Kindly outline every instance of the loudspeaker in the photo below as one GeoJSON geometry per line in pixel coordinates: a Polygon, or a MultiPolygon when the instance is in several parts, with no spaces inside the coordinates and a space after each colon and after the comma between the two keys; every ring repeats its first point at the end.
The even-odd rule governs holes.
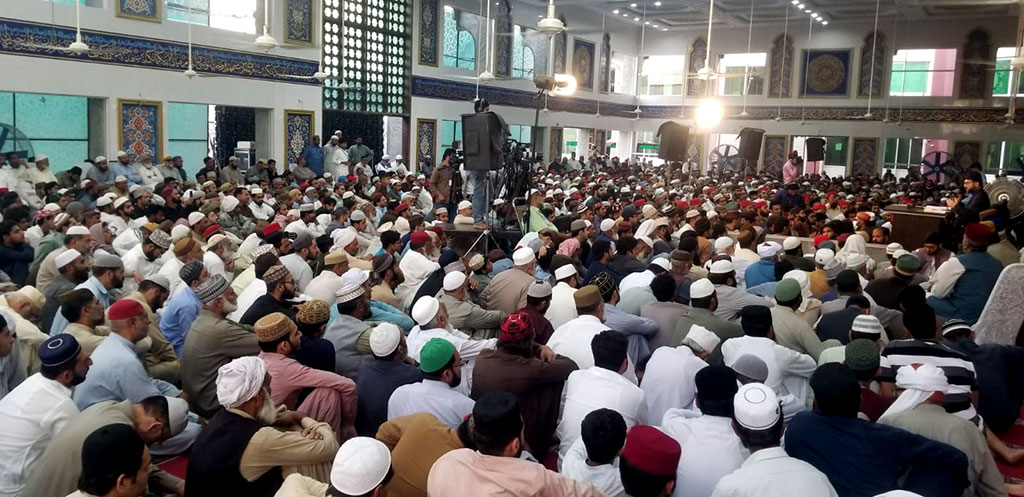
{"type": "Polygon", "coordinates": [[[812,162],[823,161],[825,158],[825,139],[821,138],[809,138],[805,140],[806,154],[805,161],[812,162]]]}
{"type": "Polygon", "coordinates": [[[503,158],[502,149],[506,139],[504,127],[500,118],[492,112],[479,113],[462,115],[464,166],[465,170],[496,170],[501,168],[503,164],[503,158]]]}
{"type": "Polygon", "coordinates": [[[661,137],[658,157],[667,161],[684,162],[686,158],[688,142],[689,127],[672,121],[667,121],[660,126],[657,135],[661,137]]]}
{"type": "Polygon", "coordinates": [[[760,155],[762,140],[765,130],[753,128],[743,128],[739,134],[740,139],[739,152],[740,157],[749,162],[753,163],[757,163],[760,155]]]}

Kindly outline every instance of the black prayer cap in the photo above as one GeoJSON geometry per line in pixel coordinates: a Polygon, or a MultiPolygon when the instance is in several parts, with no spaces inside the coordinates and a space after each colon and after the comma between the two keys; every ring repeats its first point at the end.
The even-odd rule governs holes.
{"type": "Polygon", "coordinates": [[[741,323],[745,334],[753,336],[765,336],[768,330],[772,325],[772,319],[769,307],[757,305],[750,305],[742,308],[741,313],[741,323]]]}

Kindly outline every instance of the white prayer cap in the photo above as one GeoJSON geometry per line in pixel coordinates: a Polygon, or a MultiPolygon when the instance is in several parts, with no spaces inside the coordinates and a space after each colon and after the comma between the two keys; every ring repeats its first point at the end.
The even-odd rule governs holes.
{"type": "Polygon", "coordinates": [[[113,203],[115,209],[119,208],[119,207],[128,202],[128,199],[125,197],[118,197],[113,203]]]}
{"type": "Polygon", "coordinates": [[[89,230],[84,226],[80,225],[70,226],[65,235],[72,236],[87,236],[90,234],[89,230]]]}
{"type": "Polygon", "coordinates": [[[527,295],[528,297],[539,298],[543,299],[552,296],[552,289],[549,283],[545,281],[536,281],[528,286],[527,295]]]}
{"type": "Polygon", "coordinates": [[[638,241],[642,242],[648,246],[648,247],[653,248],[654,243],[649,237],[645,236],[642,236],[637,238],[638,241]]]}
{"type": "Polygon", "coordinates": [[[833,260],[835,255],[831,249],[825,248],[821,248],[816,251],[814,256],[814,260],[816,264],[823,266],[827,264],[833,260]]]}
{"type": "Polygon", "coordinates": [[[556,281],[560,281],[571,277],[579,274],[573,264],[569,263],[571,264],[566,264],[557,268],[554,273],[556,281]]]}
{"type": "Polygon", "coordinates": [[[228,409],[235,408],[248,401],[260,394],[266,374],[266,365],[261,358],[254,356],[246,356],[235,359],[219,368],[216,380],[216,390],[218,401],[222,406],[228,409]]]}
{"type": "Polygon", "coordinates": [[[232,196],[226,196],[222,199],[221,206],[221,211],[225,213],[229,213],[235,209],[239,205],[239,201],[236,197],[232,196]]]}
{"type": "Polygon", "coordinates": [[[187,425],[188,417],[188,402],[179,397],[175,397],[165,396],[168,406],[168,418],[170,435],[173,437],[181,433],[187,425]]]}
{"type": "Polygon", "coordinates": [[[445,292],[452,292],[462,287],[466,281],[466,274],[460,271],[453,271],[444,276],[443,282],[443,287],[445,292]]]}
{"type": "Polygon", "coordinates": [[[343,248],[351,244],[356,238],[355,230],[346,228],[344,229],[338,229],[331,233],[334,240],[334,246],[343,248]]]}
{"type": "Polygon", "coordinates": [[[615,221],[609,218],[605,218],[607,219],[602,220],[600,226],[600,231],[604,232],[612,229],[615,225],[615,221]]]}
{"type": "Polygon", "coordinates": [[[175,225],[172,229],[171,233],[171,237],[172,243],[180,240],[189,236],[190,236],[190,231],[188,227],[181,225],[175,225]]]}
{"type": "Polygon", "coordinates": [[[123,156],[127,156],[128,155],[125,151],[119,150],[115,153],[115,157],[117,157],[119,158],[123,156]]]}
{"type": "Polygon", "coordinates": [[[189,226],[193,226],[206,217],[200,212],[194,212],[189,214],[188,219],[189,226]]]}
{"type": "Polygon", "coordinates": [[[683,342],[690,342],[691,345],[695,345],[705,352],[711,353],[717,347],[721,340],[718,336],[704,327],[694,324],[690,328],[683,342]]]}
{"type": "Polygon", "coordinates": [[[354,437],[342,444],[335,457],[330,476],[330,482],[333,487],[345,495],[364,495],[369,493],[379,486],[388,474],[391,467],[391,455],[388,448],[382,442],[370,437],[354,437]]]}
{"type": "Polygon", "coordinates": [[[351,221],[356,222],[366,220],[366,216],[364,212],[360,210],[356,210],[351,213],[350,218],[351,221]]]}
{"type": "Polygon", "coordinates": [[[883,332],[883,328],[878,318],[871,315],[857,315],[854,320],[851,327],[851,331],[861,333],[871,334],[880,336],[883,332]]]}
{"type": "Polygon", "coordinates": [[[136,184],[131,184],[128,189],[129,193],[133,193],[141,188],[143,188],[142,187],[136,184]]]}
{"type": "Polygon", "coordinates": [[[370,271],[357,268],[351,268],[341,276],[341,285],[335,293],[337,302],[342,303],[351,301],[365,294],[365,290],[363,286],[369,277],[370,271]]]}
{"type": "Polygon", "coordinates": [[[390,160],[390,156],[387,154],[383,154],[381,158],[383,160],[390,160]]]}
{"type": "Polygon", "coordinates": [[[651,261],[651,264],[654,264],[662,268],[667,271],[671,269],[671,263],[668,258],[664,257],[657,257],[651,261]]]}
{"type": "Polygon", "coordinates": [[[801,242],[798,237],[793,236],[785,238],[782,244],[782,248],[787,251],[795,249],[801,246],[801,242]]]}
{"type": "Polygon", "coordinates": [[[123,182],[127,182],[127,178],[126,177],[122,175],[118,175],[117,177],[116,175],[114,182],[116,183],[123,182]]]}
{"type": "Polygon", "coordinates": [[[705,298],[712,295],[715,291],[713,283],[708,278],[703,278],[693,283],[692,283],[689,289],[690,298],[693,299],[705,298]]]}
{"type": "Polygon", "coordinates": [[[461,210],[469,208],[472,208],[472,204],[469,200],[464,200],[458,203],[457,210],[461,211],[461,210]]]}
{"type": "Polygon", "coordinates": [[[424,326],[432,321],[437,316],[439,309],[439,302],[435,297],[429,296],[422,296],[417,300],[412,309],[411,315],[416,322],[421,326],[424,326]]]}
{"type": "Polygon", "coordinates": [[[688,220],[692,218],[697,217],[701,214],[700,213],[697,209],[692,209],[686,212],[685,218],[688,220]]]}
{"type": "Polygon", "coordinates": [[[895,254],[899,250],[903,249],[903,246],[899,243],[894,242],[886,245],[886,254],[891,256],[895,254]]]}
{"type": "Polygon", "coordinates": [[[349,199],[355,196],[354,192],[352,191],[347,191],[342,194],[342,199],[345,200],[349,199]]]}
{"type": "Polygon", "coordinates": [[[536,258],[534,251],[528,247],[522,247],[513,252],[513,261],[515,266],[524,266],[533,262],[537,259],[536,258]]]}
{"type": "Polygon", "coordinates": [[[261,187],[255,187],[250,190],[251,195],[260,195],[264,193],[261,187]]]}
{"type": "Polygon", "coordinates": [[[45,155],[39,155],[35,157],[35,162],[38,163],[45,160],[48,160],[48,157],[45,155]]]}
{"type": "Polygon", "coordinates": [[[904,255],[912,255],[912,253],[904,249],[899,249],[892,254],[893,259],[900,259],[898,258],[904,255]]]}
{"type": "Polygon", "coordinates": [[[109,160],[104,156],[100,155],[101,156],[96,156],[94,160],[95,163],[106,162],[109,160]]]}
{"type": "Polygon", "coordinates": [[[62,268],[73,261],[82,254],[78,250],[74,249],[67,249],[58,254],[55,260],[55,264],[58,269],[62,268]]]}
{"type": "Polygon", "coordinates": [[[399,155],[396,155],[395,159],[400,161],[401,159],[402,161],[403,157],[401,154],[397,154],[399,155]]]}
{"type": "Polygon", "coordinates": [[[112,202],[111,198],[106,196],[101,196],[100,198],[96,200],[96,205],[99,207],[104,207],[111,204],[112,202]]]}
{"type": "Polygon", "coordinates": [[[504,200],[499,198],[500,199],[495,199],[492,204],[493,206],[497,206],[502,205],[506,202],[504,200]]]}
{"type": "Polygon", "coordinates": [[[855,253],[849,254],[846,258],[846,266],[850,269],[857,269],[865,265],[868,261],[868,256],[864,254],[855,253]]]}
{"type": "Polygon", "coordinates": [[[707,212],[707,218],[710,220],[719,215],[717,211],[713,210],[711,210],[707,212]]]}
{"type": "Polygon", "coordinates": [[[644,217],[651,218],[657,215],[657,209],[654,205],[650,204],[644,204],[644,206],[640,209],[644,217]]]}
{"type": "Polygon", "coordinates": [[[719,260],[711,264],[710,268],[709,273],[714,274],[726,274],[735,271],[735,268],[732,262],[727,260],[719,260]]]}
{"type": "Polygon", "coordinates": [[[397,326],[391,323],[381,323],[374,328],[370,333],[369,342],[371,350],[375,356],[384,357],[392,353],[399,345],[402,332],[397,326]]]}
{"type": "Polygon", "coordinates": [[[714,253],[718,254],[722,253],[729,248],[735,245],[735,241],[728,236],[724,235],[716,239],[714,245],[714,253]]]}
{"type": "Polygon", "coordinates": [[[761,383],[750,383],[742,385],[734,397],[734,419],[739,425],[751,430],[765,430],[774,426],[780,420],[781,412],[777,396],[772,389],[761,383]]]}
{"type": "Polygon", "coordinates": [[[876,496],[874,497],[924,497],[919,494],[903,490],[892,490],[876,496]]]}
{"type": "Polygon", "coordinates": [[[763,259],[775,257],[781,247],[780,245],[775,242],[768,241],[760,244],[757,247],[757,252],[759,257],[763,259]]]}
{"type": "Polygon", "coordinates": [[[204,250],[209,250],[227,238],[226,236],[220,233],[215,233],[217,234],[212,235],[204,247],[204,250]]]}

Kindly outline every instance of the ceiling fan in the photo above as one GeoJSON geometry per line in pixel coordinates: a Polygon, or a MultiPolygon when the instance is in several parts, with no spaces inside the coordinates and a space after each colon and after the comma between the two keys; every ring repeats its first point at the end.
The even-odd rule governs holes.
{"type": "MultiPolygon", "coordinates": [[[[68,46],[62,46],[56,45],[56,34],[54,29],[50,45],[42,44],[23,44],[23,46],[63,52],[69,52],[78,55],[84,55],[92,50],[88,44],[83,41],[81,33],[80,12],[81,5],[76,0],[76,30],[75,41],[71,42],[68,46]]],[[[53,29],[53,4],[56,2],[51,2],[51,29],[53,29]]]]}
{"type": "Polygon", "coordinates": [[[875,59],[877,50],[875,48],[877,42],[879,9],[880,5],[880,0],[876,0],[876,8],[875,12],[873,36],[870,68],[867,110],[864,115],[846,116],[850,120],[872,120],[873,118],[871,111],[874,83],[875,59]]]}
{"type": "Polygon", "coordinates": [[[475,76],[468,76],[458,75],[454,78],[459,79],[473,80],[477,82],[477,99],[479,99],[479,82],[487,83],[495,79],[492,69],[493,61],[492,53],[495,33],[491,31],[491,6],[490,2],[485,0],[486,5],[485,29],[484,38],[485,42],[484,53],[485,51],[484,70],[475,76]]]}

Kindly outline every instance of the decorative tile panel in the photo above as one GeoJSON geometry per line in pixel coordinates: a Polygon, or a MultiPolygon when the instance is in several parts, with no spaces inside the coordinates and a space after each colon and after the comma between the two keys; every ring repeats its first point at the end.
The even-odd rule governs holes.
{"type": "Polygon", "coordinates": [[[284,112],[285,126],[284,134],[285,146],[287,153],[287,164],[297,163],[298,159],[306,145],[309,144],[314,133],[314,125],[315,114],[313,111],[295,110],[290,110],[286,109],[284,112]]]}
{"type": "Polygon", "coordinates": [[[119,134],[118,139],[119,149],[125,151],[135,162],[141,155],[148,155],[155,160],[161,156],[161,147],[162,143],[160,131],[162,122],[161,113],[161,102],[133,100],[118,100],[119,118],[119,134]]]}

